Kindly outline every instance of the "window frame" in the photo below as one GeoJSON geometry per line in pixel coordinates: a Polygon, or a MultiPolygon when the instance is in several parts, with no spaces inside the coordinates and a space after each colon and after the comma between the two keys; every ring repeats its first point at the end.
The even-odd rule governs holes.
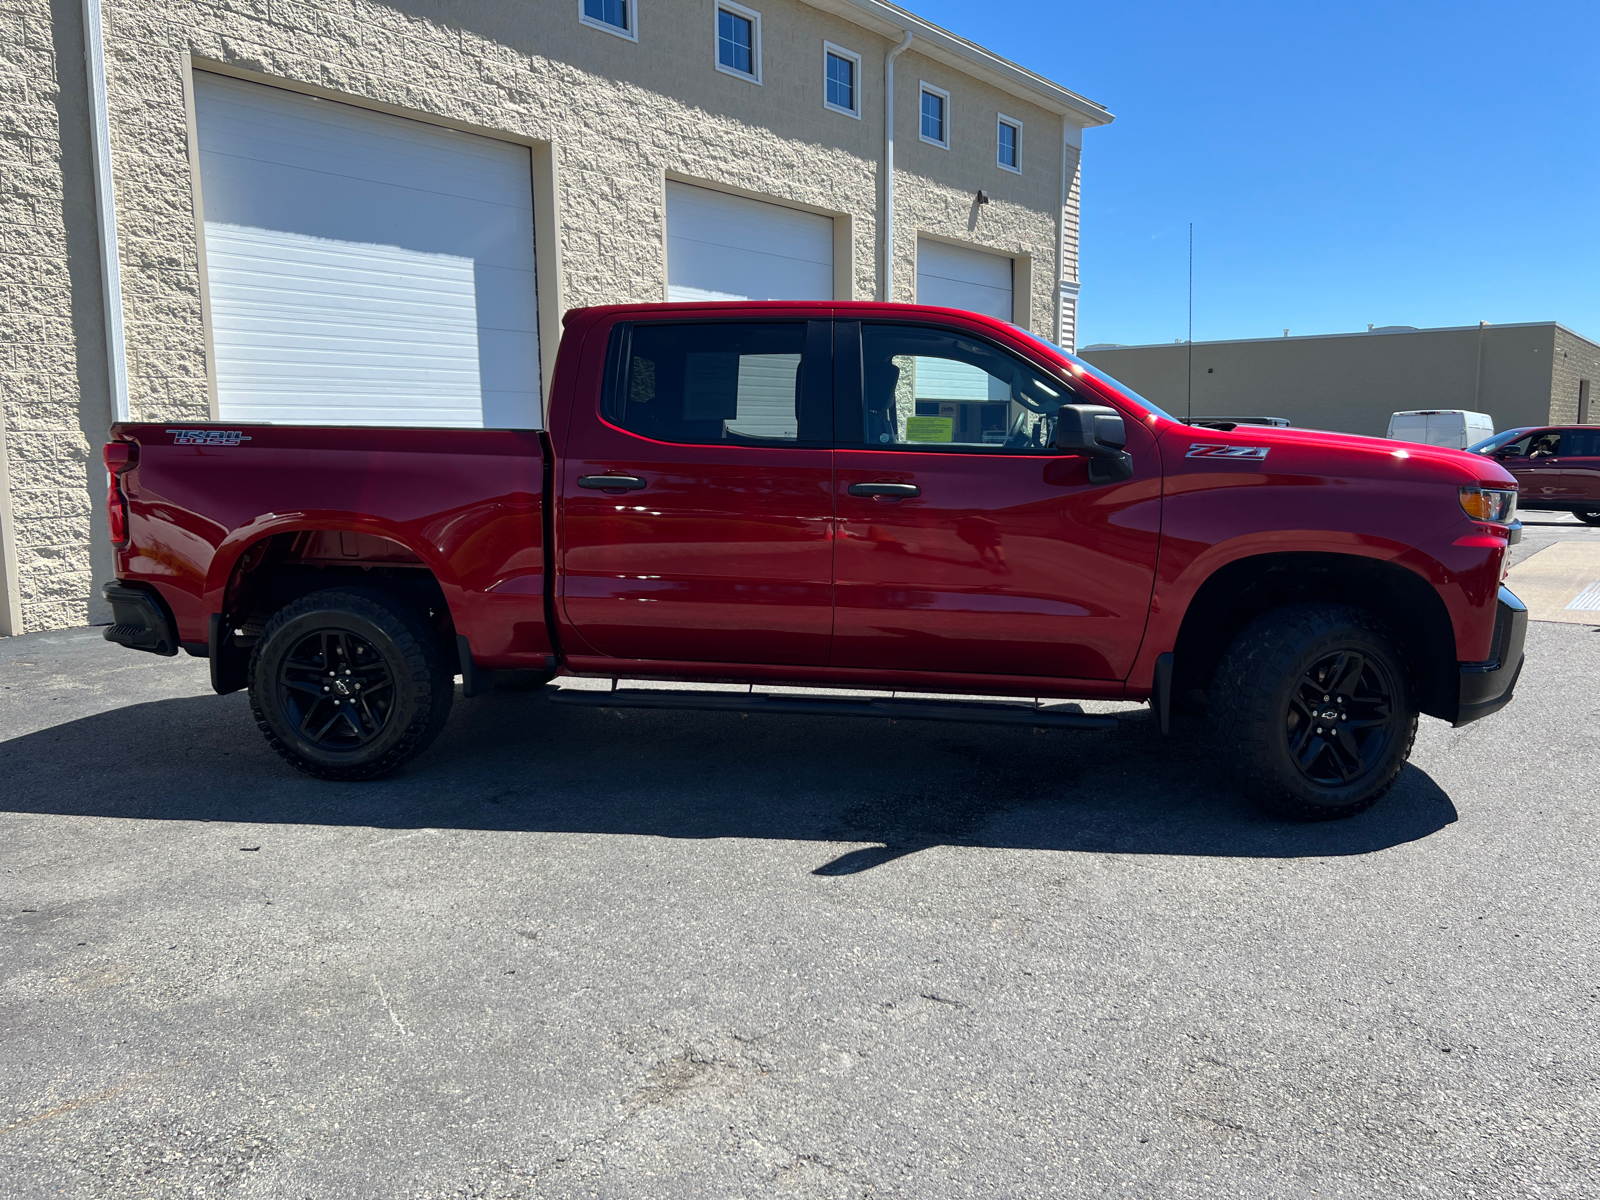
{"type": "Polygon", "coordinates": [[[835,350],[834,425],[836,449],[893,452],[976,455],[988,458],[1026,458],[1034,461],[1071,456],[1066,451],[1052,450],[1044,452],[1002,448],[984,449],[980,444],[923,442],[870,443],[866,440],[865,328],[869,326],[930,330],[971,340],[1017,362],[1039,376],[1059,385],[1065,398],[1062,403],[1105,403],[1081,391],[1064,373],[1055,371],[1026,355],[973,329],[914,320],[870,317],[861,321],[835,322],[835,350]]]}
{"type": "Polygon", "coordinates": [[[1023,125],[1021,121],[1001,113],[997,115],[996,138],[996,163],[998,168],[1022,175],[1021,152],[1023,125]],[[1010,127],[1013,132],[1013,147],[1016,160],[1016,165],[1007,164],[1000,157],[1001,144],[999,131],[1003,127],[1010,127]]]}
{"type": "Polygon", "coordinates": [[[762,74],[762,55],[761,14],[732,0],[717,0],[713,7],[712,44],[714,65],[717,71],[759,86],[763,85],[762,74]],[[752,37],[751,53],[753,72],[747,73],[723,64],[720,57],[720,16],[724,11],[750,21],[752,37]]]}
{"type": "Polygon", "coordinates": [[[919,81],[918,132],[921,141],[948,151],[951,143],[951,101],[949,92],[925,81],[919,81]],[[944,140],[940,141],[927,136],[923,129],[922,97],[931,94],[941,99],[943,107],[943,126],[944,140]]]}
{"type": "Polygon", "coordinates": [[[825,109],[860,120],[862,103],[862,56],[828,41],[823,41],[823,104],[825,109]],[[828,98],[828,59],[830,54],[853,63],[852,86],[853,109],[842,107],[831,102],[828,98]]]}
{"type": "Polygon", "coordinates": [[[608,33],[636,43],[638,42],[637,19],[637,0],[622,0],[628,24],[628,29],[622,29],[608,23],[591,18],[584,10],[585,0],[577,0],[579,20],[582,25],[608,33]]]}

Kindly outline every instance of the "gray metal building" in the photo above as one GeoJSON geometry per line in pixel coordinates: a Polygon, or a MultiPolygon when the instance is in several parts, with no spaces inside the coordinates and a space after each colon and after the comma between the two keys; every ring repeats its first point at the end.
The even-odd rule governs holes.
{"type": "Polygon", "coordinates": [[[1129,346],[1099,344],[1082,348],[1082,357],[1179,416],[1191,399],[1195,416],[1245,415],[1286,417],[1295,425],[1382,437],[1394,411],[1434,408],[1488,412],[1499,429],[1543,423],[1600,423],[1600,404],[1590,403],[1592,385],[1600,380],[1600,346],[1553,321],[1424,329],[1405,326],[1382,327],[1360,333],[1199,342],[1190,347],[1185,343],[1129,346]]]}

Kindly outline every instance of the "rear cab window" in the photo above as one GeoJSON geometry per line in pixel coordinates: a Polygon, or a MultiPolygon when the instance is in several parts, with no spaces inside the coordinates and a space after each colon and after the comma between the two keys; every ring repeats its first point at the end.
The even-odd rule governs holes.
{"type": "Polygon", "coordinates": [[[632,433],[663,442],[708,445],[817,445],[831,437],[831,421],[815,402],[819,384],[826,389],[828,371],[825,357],[829,323],[815,321],[624,323],[612,329],[601,412],[607,421],[632,433]]]}

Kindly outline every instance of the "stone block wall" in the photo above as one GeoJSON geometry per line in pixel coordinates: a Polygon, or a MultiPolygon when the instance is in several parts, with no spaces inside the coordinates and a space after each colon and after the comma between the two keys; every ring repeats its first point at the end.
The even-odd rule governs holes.
{"type": "MultiPolygon", "coordinates": [[[[196,69],[212,69],[511,140],[549,143],[555,169],[558,245],[537,245],[538,255],[559,254],[563,307],[665,298],[665,181],[672,176],[849,216],[853,299],[875,295],[886,38],[797,0],[771,0],[762,7],[763,78],[759,85],[714,70],[712,0],[655,0],[640,7],[637,43],[579,24],[575,0],[203,0],[103,0],[105,53],[131,409],[134,420],[206,420],[212,412],[187,88],[196,69]],[[862,54],[860,120],[824,109],[821,99],[824,40],[862,54]]],[[[0,0],[4,99],[0,125],[0,285],[7,299],[0,321],[0,368],[21,596],[28,630],[89,621],[94,580],[111,568],[103,527],[98,446],[109,423],[78,0],[0,0]]],[[[1035,332],[1054,335],[1063,119],[911,50],[897,62],[896,300],[914,300],[916,237],[921,231],[1029,258],[1032,270],[1026,309],[1035,332]],[[919,78],[952,92],[950,150],[916,140],[919,78]],[[994,124],[999,111],[1024,123],[1022,175],[997,167],[994,124]],[[980,186],[993,202],[974,204],[980,186]]],[[[1067,223],[1069,278],[1076,275],[1076,188],[1067,223]]]]}
{"type": "Polygon", "coordinates": [[[14,596],[22,618],[14,633],[76,625],[102,618],[94,587],[96,572],[110,570],[109,550],[97,504],[104,472],[98,461],[99,441],[109,419],[92,190],[84,180],[89,169],[81,28],[77,4],[54,0],[4,0],[0,5],[0,311],[0,420],[11,506],[7,561],[0,565],[0,581],[14,596]]]}
{"type": "Polygon", "coordinates": [[[1588,423],[1600,424],[1600,371],[1600,346],[1557,325],[1554,332],[1549,420],[1553,424],[1577,423],[1580,381],[1589,380],[1589,410],[1586,415],[1588,423]]]}

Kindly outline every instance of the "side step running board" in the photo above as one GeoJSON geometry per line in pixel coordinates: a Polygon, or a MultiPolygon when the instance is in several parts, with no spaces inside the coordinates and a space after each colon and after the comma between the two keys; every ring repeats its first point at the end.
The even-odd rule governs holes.
{"type": "Polygon", "coordinates": [[[630,689],[603,691],[556,689],[549,694],[550,703],[584,707],[613,708],[687,709],[747,713],[875,717],[897,720],[920,720],[1088,730],[1113,730],[1119,725],[1117,717],[1092,715],[1016,703],[961,702],[892,698],[860,699],[782,694],[630,689]]]}

